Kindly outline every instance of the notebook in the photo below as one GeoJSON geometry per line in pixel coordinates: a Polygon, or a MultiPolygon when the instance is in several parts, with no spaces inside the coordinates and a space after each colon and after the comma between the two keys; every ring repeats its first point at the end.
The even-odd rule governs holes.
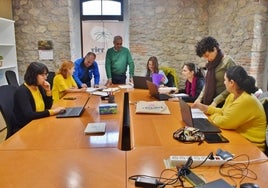
{"type": "Polygon", "coordinates": [[[158,88],[159,87],[152,82],[147,80],[146,79],[146,83],[149,90],[149,94],[153,97],[159,100],[169,100],[167,99],[172,98],[170,95],[162,93],[159,93],[158,88]]]}
{"type": "Polygon", "coordinates": [[[86,135],[91,134],[104,134],[105,132],[106,127],[106,123],[102,122],[98,122],[94,123],[88,123],[86,128],[85,128],[84,132],[86,135]]]}
{"type": "Polygon", "coordinates": [[[146,80],[152,81],[152,78],[151,77],[137,76],[133,76],[133,78],[134,88],[141,89],[148,89],[146,82],[146,80]]]}
{"type": "Polygon", "coordinates": [[[228,183],[224,180],[223,179],[220,179],[207,183],[204,185],[197,186],[196,188],[233,188],[233,186],[228,183]]]}
{"type": "Polygon", "coordinates": [[[191,108],[185,101],[181,100],[179,100],[179,103],[181,111],[181,115],[183,120],[186,124],[187,126],[192,127],[198,128],[201,132],[208,133],[219,133],[221,132],[220,128],[219,128],[215,126],[211,123],[205,118],[193,118],[192,115],[191,108]]]}
{"type": "Polygon", "coordinates": [[[64,113],[57,114],[56,117],[59,118],[65,118],[76,117],[80,117],[84,109],[84,108],[88,101],[90,97],[89,96],[84,105],[85,106],[74,107],[70,107],[65,109],[64,113]]]}

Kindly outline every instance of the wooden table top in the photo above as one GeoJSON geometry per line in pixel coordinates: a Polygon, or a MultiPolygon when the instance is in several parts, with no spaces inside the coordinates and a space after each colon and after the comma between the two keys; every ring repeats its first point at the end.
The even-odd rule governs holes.
{"type": "MultiPolygon", "coordinates": [[[[67,97],[71,96],[77,98],[74,100],[61,100],[54,106],[82,106],[89,96],[91,96],[85,107],[83,114],[78,118],[57,118],[53,116],[32,121],[18,132],[7,140],[0,144],[0,176],[0,187],[51,187],[112,187],[134,187],[134,182],[126,180],[130,176],[139,174],[146,175],[159,176],[162,171],[165,167],[163,161],[171,155],[207,155],[211,152],[215,153],[218,148],[229,151],[237,156],[241,154],[247,154],[251,160],[267,158],[258,148],[234,131],[222,130],[222,133],[231,143],[213,144],[208,144],[204,142],[200,145],[197,143],[189,144],[181,143],[173,139],[173,132],[185,125],[182,121],[178,102],[165,101],[171,113],[167,115],[135,114],[136,102],[141,100],[150,101],[155,101],[149,95],[148,90],[134,89],[122,89],[115,93],[115,100],[118,106],[118,113],[109,115],[99,115],[98,105],[108,101],[101,101],[99,96],[90,95],[87,93],[76,93],[68,94],[67,97]],[[134,148],[130,151],[125,152],[118,149],[121,133],[123,109],[123,96],[124,92],[129,92],[130,123],[134,148]],[[84,134],[84,130],[88,122],[106,122],[106,134],[90,136],[84,134]]],[[[268,162],[252,164],[250,167],[257,175],[259,179],[251,181],[258,183],[261,187],[265,187],[267,182],[263,174],[268,174],[268,162]]],[[[201,167],[193,170],[196,172],[203,175],[208,182],[222,177],[218,171],[218,167],[201,167]]],[[[228,182],[233,183],[229,178],[223,178],[228,182]]],[[[236,183],[240,183],[238,179],[236,183]]]]}

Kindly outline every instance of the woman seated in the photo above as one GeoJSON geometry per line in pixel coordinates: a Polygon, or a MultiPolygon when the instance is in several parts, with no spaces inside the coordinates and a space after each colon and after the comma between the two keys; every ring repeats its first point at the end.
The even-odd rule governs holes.
{"type": "Polygon", "coordinates": [[[159,85],[157,86],[163,85],[168,83],[168,80],[165,74],[162,70],[159,70],[159,67],[157,58],[154,56],[152,56],[148,59],[147,64],[147,71],[146,76],[151,77],[152,77],[152,80],[154,84],[159,85]],[[159,76],[161,76],[160,80],[159,78],[158,80],[159,76]]]}
{"type": "Polygon", "coordinates": [[[185,89],[183,89],[179,90],[179,93],[184,93],[188,95],[189,96],[182,96],[181,98],[186,102],[194,102],[197,98],[202,90],[205,83],[205,81],[204,76],[202,71],[196,64],[192,63],[185,63],[182,68],[182,73],[185,80],[186,78],[185,85],[185,89]]]}
{"type": "Polygon", "coordinates": [[[53,80],[53,86],[52,91],[53,101],[55,102],[59,100],[61,98],[67,93],[74,92],[85,92],[87,88],[85,88],[83,87],[79,89],[75,81],[72,76],[74,71],[74,63],[71,61],[64,61],[61,65],[58,71],[53,80]]]}
{"type": "Polygon", "coordinates": [[[58,107],[51,109],[52,105],[52,95],[50,87],[50,84],[46,81],[48,73],[48,68],[44,64],[36,62],[32,62],[28,67],[24,76],[24,83],[18,87],[15,93],[14,98],[14,113],[19,123],[19,128],[21,128],[31,121],[37,119],[57,114],[65,107],[58,107]]]}
{"type": "Polygon", "coordinates": [[[263,106],[254,94],[258,90],[255,86],[255,79],[247,74],[243,67],[239,66],[233,66],[228,69],[224,76],[224,83],[227,90],[230,93],[227,98],[222,108],[218,108],[212,105],[205,105],[198,102],[194,103],[193,107],[196,107],[208,114],[211,121],[217,126],[223,129],[229,129],[234,130],[250,141],[255,144],[263,151],[265,147],[265,141],[266,119],[265,112],[263,106]]]}

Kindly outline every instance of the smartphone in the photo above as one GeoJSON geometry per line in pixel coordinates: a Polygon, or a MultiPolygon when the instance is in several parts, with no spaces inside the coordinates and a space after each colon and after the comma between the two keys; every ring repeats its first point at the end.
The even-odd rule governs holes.
{"type": "Polygon", "coordinates": [[[77,98],[75,97],[65,97],[62,99],[67,100],[75,100],[77,98]]]}
{"type": "Polygon", "coordinates": [[[191,185],[196,186],[204,185],[205,183],[206,182],[197,175],[189,169],[184,169],[184,173],[182,173],[182,175],[191,185]]]}

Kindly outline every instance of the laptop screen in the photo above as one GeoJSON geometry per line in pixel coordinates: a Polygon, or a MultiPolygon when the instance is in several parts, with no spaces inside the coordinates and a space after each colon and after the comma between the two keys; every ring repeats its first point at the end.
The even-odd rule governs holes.
{"type": "Polygon", "coordinates": [[[181,100],[179,100],[180,107],[181,113],[181,114],[183,121],[188,125],[186,126],[193,127],[194,127],[193,124],[191,109],[191,108],[185,101],[181,100]]]}

